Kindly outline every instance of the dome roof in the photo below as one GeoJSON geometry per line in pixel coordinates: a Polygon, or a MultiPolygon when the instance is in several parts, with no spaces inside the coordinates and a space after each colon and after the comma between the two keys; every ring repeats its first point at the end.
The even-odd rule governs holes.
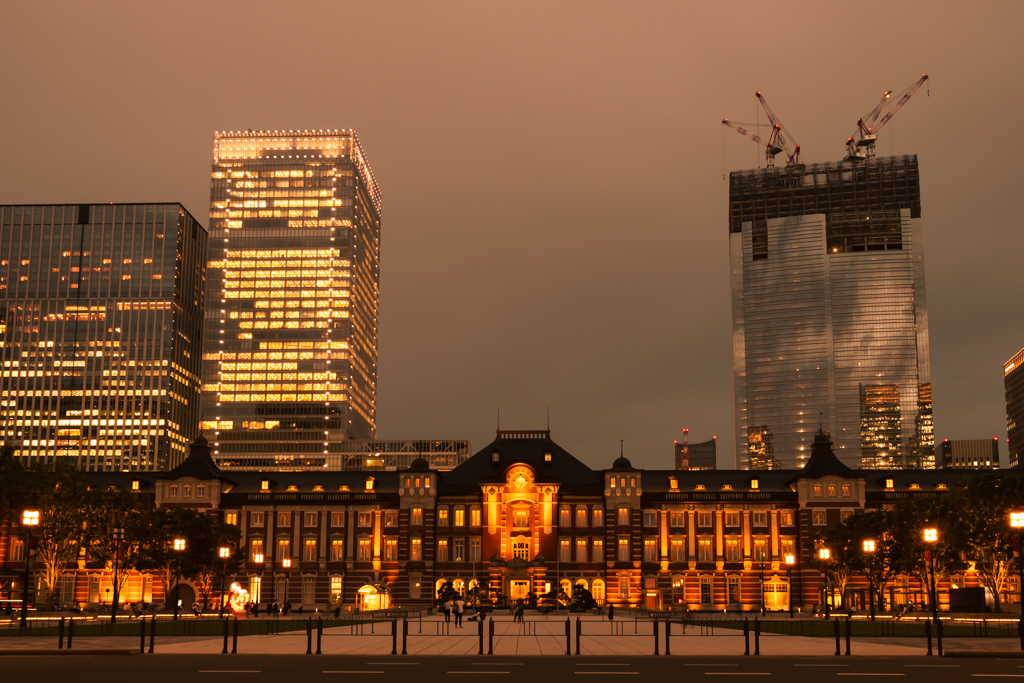
{"type": "Polygon", "coordinates": [[[429,462],[421,456],[413,460],[409,468],[411,470],[415,470],[420,471],[429,470],[429,462]]]}
{"type": "Polygon", "coordinates": [[[617,470],[629,469],[633,469],[631,463],[628,459],[623,456],[619,456],[613,463],[612,469],[617,470]]]}
{"type": "Polygon", "coordinates": [[[200,433],[195,439],[190,446],[208,446],[209,443],[207,439],[200,433]]]}

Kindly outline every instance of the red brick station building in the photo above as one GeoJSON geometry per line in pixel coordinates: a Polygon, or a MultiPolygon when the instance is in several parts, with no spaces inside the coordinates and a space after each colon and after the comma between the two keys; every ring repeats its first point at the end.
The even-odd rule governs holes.
{"type": "MultiPolygon", "coordinates": [[[[883,508],[909,498],[943,495],[969,473],[953,470],[853,471],[836,459],[827,433],[818,432],[808,463],[800,470],[639,470],[621,456],[606,470],[593,470],[551,440],[549,431],[498,431],[494,441],[449,472],[431,471],[423,458],[401,471],[222,472],[213,462],[206,438],[198,437],[184,463],[168,473],[89,473],[93,486],[117,486],[136,491],[159,506],[195,507],[239,527],[249,563],[233,578],[262,603],[288,601],[307,610],[366,609],[429,605],[445,580],[464,592],[486,577],[491,594],[516,599],[558,587],[586,586],[598,603],[664,609],[684,602],[691,611],[788,610],[792,595],[794,608],[805,612],[825,601],[826,589],[813,542],[816,532],[858,512],[883,508]]],[[[84,560],[68,568],[59,587],[61,604],[102,602],[111,583],[104,569],[84,560]]],[[[885,605],[927,604],[927,592],[914,577],[899,576],[886,587],[885,605]]],[[[164,602],[164,588],[157,577],[132,576],[121,598],[130,601],[164,602]]],[[[24,555],[10,552],[19,527],[6,526],[0,537],[0,575],[21,576],[24,555]]],[[[867,597],[863,577],[856,577],[847,588],[847,599],[863,610],[867,597]]],[[[940,593],[952,586],[978,586],[977,577],[940,577],[940,593]]],[[[180,592],[184,605],[190,604],[195,590],[185,581],[180,592]]],[[[4,597],[21,598],[17,588],[4,597]]]]}

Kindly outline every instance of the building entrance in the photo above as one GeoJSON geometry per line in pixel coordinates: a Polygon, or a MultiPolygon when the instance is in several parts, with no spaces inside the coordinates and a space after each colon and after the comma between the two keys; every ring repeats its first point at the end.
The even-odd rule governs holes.
{"type": "Polygon", "coordinates": [[[526,600],[529,592],[530,592],[530,582],[526,580],[510,580],[510,597],[512,601],[521,600],[526,600]]]}

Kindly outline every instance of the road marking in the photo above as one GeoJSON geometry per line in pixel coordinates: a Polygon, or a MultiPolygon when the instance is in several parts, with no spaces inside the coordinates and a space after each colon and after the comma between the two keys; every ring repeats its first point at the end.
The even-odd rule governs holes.
{"type": "Polygon", "coordinates": [[[573,674],[582,675],[597,675],[602,674],[625,675],[637,675],[640,673],[637,671],[577,671],[573,674]]]}
{"type": "Polygon", "coordinates": [[[420,665],[420,662],[367,662],[368,665],[376,665],[399,666],[403,666],[420,665]]]}
{"type": "Polygon", "coordinates": [[[479,666],[520,666],[524,664],[522,662],[512,663],[490,662],[485,663],[473,663],[470,665],[479,666]]]}
{"type": "Polygon", "coordinates": [[[793,664],[793,666],[798,667],[847,667],[851,665],[847,664],[833,664],[824,663],[820,664],[793,664]]]}
{"type": "Polygon", "coordinates": [[[447,674],[510,674],[510,671],[495,671],[478,670],[474,671],[448,671],[447,674]]]}
{"type": "Polygon", "coordinates": [[[974,673],[970,675],[973,677],[1019,677],[1024,678],[1024,674],[985,674],[974,673]]]}
{"type": "Polygon", "coordinates": [[[707,675],[771,675],[771,672],[703,672],[707,675]]]}
{"type": "Polygon", "coordinates": [[[324,674],[384,674],[384,671],[370,670],[326,670],[321,672],[324,674]]]}
{"type": "Polygon", "coordinates": [[[200,670],[199,673],[260,673],[260,670],[200,670]]]}
{"type": "Polygon", "coordinates": [[[930,668],[958,668],[962,665],[954,664],[904,664],[903,667],[930,668]]]}
{"type": "Polygon", "coordinates": [[[735,663],[713,663],[699,664],[685,663],[684,666],[689,666],[716,667],[735,666],[739,665],[735,663]]]}
{"type": "Polygon", "coordinates": [[[625,663],[578,663],[577,666],[631,666],[631,664],[625,663]]]}
{"type": "Polygon", "coordinates": [[[882,673],[860,672],[837,672],[837,676],[904,676],[907,674],[899,673],[882,673]]]}

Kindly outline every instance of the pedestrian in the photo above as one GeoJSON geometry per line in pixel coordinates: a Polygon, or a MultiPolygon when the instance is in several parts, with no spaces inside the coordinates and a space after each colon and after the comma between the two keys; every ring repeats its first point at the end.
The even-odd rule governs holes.
{"type": "Polygon", "coordinates": [[[685,603],[681,605],[680,614],[682,626],[682,632],[685,636],[686,630],[687,621],[688,613],[688,609],[685,603]]]}
{"type": "Polygon", "coordinates": [[[450,623],[451,619],[451,615],[453,608],[453,603],[449,598],[444,604],[445,623],[450,623]]]}
{"type": "Polygon", "coordinates": [[[199,616],[201,611],[200,610],[198,602],[194,601],[191,606],[191,610],[192,610],[195,617],[199,616]]]}
{"type": "Polygon", "coordinates": [[[292,608],[290,601],[286,601],[284,605],[283,612],[284,616],[288,616],[288,615],[292,608]]]}
{"type": "Polygon", "coordinates": [[[298,608],[298,615],[301,616],[302,614],[303,609],[303,605],[301,603],[298,608]]]}
{"type": "Polygon", "coordinates": [[[614,619],[614,606],[613,604],[609,604],[608,609],[608,620],[611,621],[614,619]]]}
{"type": "Polygon", "coordinates": [[[463,611],[464,611],[465,603],[461,597],[460,597],[455,601],[454,605],[456,620],[456,627],[462,627],[463,611]]]}

